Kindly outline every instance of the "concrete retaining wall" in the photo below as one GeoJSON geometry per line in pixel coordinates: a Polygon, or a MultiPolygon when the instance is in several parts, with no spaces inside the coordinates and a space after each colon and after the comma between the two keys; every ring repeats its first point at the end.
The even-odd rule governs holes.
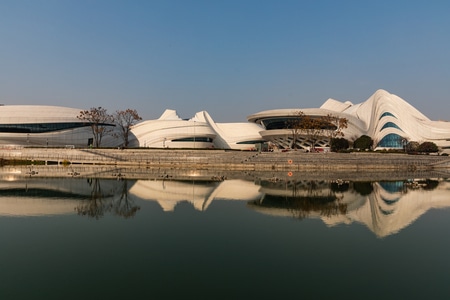
{"type": "Polygon", "coordinates": [[[450,169],[450,158],[445,156],[429,155],[386,154],[380,153],[315,153],[291,152],[283,153],[279,152],[263,153],[239,151],[207,150],[137,149],[81,149],[39,148],[23,148],[21,149],[0,149],[0,158],[7,160],[17,160],[44,161],[48,164],[55,164],[74,165],[78,164],[101,165],[111,165],[125,167],[135,167],[175,169],[197,169],[255,171],[313,171],[317,170],[326,171],[351,171],[364,172],[369,170],[376,171],[384,171],[403,170],[408,171],[438,169],[450,169]]]}

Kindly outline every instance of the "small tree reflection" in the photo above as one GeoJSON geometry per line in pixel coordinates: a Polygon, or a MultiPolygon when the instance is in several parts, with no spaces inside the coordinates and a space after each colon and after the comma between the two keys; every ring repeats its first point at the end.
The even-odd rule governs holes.
{"type": "Polygon", "coordinates": [[[139,206],[135,205],[133,199],[129,197],[128,190],[128,182],[127,180],[123,180],[121,194],[118,200],[113,202],[113,210],[116,216],[117,215],[126,218],[130,218],[135,216],[136,212],[141,209],[140,208],[139,206]]]}
{"type": "Polygon", "coordinates": [[[287,197],[286,199],[289,209],[295,217],[302,219],[306,217],[313,212],[318,212],[321,216],[330,217],[336,215],[347,213],[347,204],[341,203],[342,195],[339,196],[335,193],[336,187],[331,183],[320,182],[313,180],[301,184],[306,187],[306,195],[299,195],[298,192],[302,190],[297,189],[297,184],[294,184],[294,188],[292,190],[292,197],[287,197]]]}
{"type": "Polygon", "coordinates": [[[104,200],[104,195],[101,186],[100,181],[97,177],[93,179],[89,179],[88,182],[92,187],[91,194],[91,199],[85,203],[81,204],[75,208],[78,215],[87,216],[91,218],[99,219],[101,217],[108,211],[110,210],[111,205],[105,198],[104,200]]]}
{"type": "MultiPolygon", "coordinates": [[[[322,216],[327,217],[346,214],[348,210],[347,204],[342,202],[343,196],[339,188],[331,183],[323,181],[291,181],[285,182],[285,186],[284,188],[286,192],[284,196],[280,195],[274,195],[266,194],[262,200],[259,200],[248,204],[263,207],[270,209],[283,209],[289,211],[295,218],[302,219],[306,218],[312,213],[317,213],[322,216]]],[[[348,189],[348,186],[341,188],[344,190],[348,189]]],[[[281,186],[278,187],[281,191],[281,186]]]]}
{"type": "Polygon", "coordinates": [[[133,218],[140,207],[136,205],[133,200],[128,194],[128,184],[127,180],[123,180],[119,181],[118,189],[109,194],[105,193],[102,189],[99,178],[95,178],[93,179],[87,179],[92,188],[91,195],[91,199],[86,201],[86,203],[81,204],[74,209],[78,215],[85,216],[92,218],[99,219],[107,213],[109,213],[126,218],[133,218]],[[120,197],[114,197],[119,193],[120,197]]]}
{"type": "Polygon", "coordinates": [[[340,199],[330,196],[328,197],[297,197],[289,200],[290,204],[289,206],[293,216],[302,219],[308,216],[313,212],[318,212],[322,216],[329,217],[337,215],[345,215],[347,212],[347,204],[340,202],[340,199]]]}

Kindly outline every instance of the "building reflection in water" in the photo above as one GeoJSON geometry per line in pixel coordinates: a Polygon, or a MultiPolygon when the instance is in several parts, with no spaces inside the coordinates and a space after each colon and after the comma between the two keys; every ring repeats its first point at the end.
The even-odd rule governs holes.
{"type": "Polygon", "coordinates": [[[450,207],[450,182],[446,180],[434,180],[426,180],[383,182],[314,182],[303,181],[299,182],[278,183],[262,182],[261,190],[266,194],[261,200],[250,202],[248,206],[259,212],[275,216],[285,216],[303,218],[319,218],[329,226],[358,222],[364,224],[379,237],[384,237],[398,232],[412,223],[431,208],[445,208],[450,207]]]}
{"type": "Polygon", "coordinates": [[[133,217],[140,209],[135,200],[156,201],[164,211],[173,212],[179,203],[188,202],[197,210],[205,212],[214,200],[237,200],[247,202],[247,207],[257,212],[273,216],[290,217],[302,219],[307,218],[320,218],[328,227],[343,224],[360,223],[364,224],[379,237],[384,237],[398,232],[409,225],[430,209],[435,208],[446,208],[450,206],[450,181],[441,179],[374,182],[318,181],[289,181],[257,180],[256,182],[237,179],[217,181],[135,180],[117,180],[70,178],[63,179],[43,178],[17,178],[0,181],[0,216],[37,216],[71,214],[76,213],[80,215],[98,219],[107,213],[127,218],[133,217]]]}
{"type": "Polygon", "coordinates": [[[134,200],[129,194],[128,182],[124,180],[119,181],[113,180],[70,178],[59,179],[57,178],[10,178],[10,180],[4,180],[0,181],[0,216],[20,216],[24,217],[33,216],[45,216],[71,214],[75,213],[86,216],[98,219],[108,213],[127,218],[134,216],[139,209],[134,200]]]}
{"type": "Polygon", "coordinates": [[[260,190],[260,186],[252,182],[238,179],[231,179],[218,182],[212,181],[213,182],[175,181],[166,181],[138,180],[131,188],[129,192],[134,195],[144,200],[156,201],[161,206],[164,211],[173,211],[178,203],[183,202],[187,202],[192,204],[196,210],[205,211],[209,206],[213,200],[232,200],[251,201],[259,199],[263,196],[260,190]]]}

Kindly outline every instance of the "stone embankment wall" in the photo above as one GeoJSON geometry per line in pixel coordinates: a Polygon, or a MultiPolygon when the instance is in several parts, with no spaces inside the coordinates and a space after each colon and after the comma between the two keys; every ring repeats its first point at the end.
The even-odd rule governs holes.
{"type": "Polygon", "coordinates": [[[450,158],[445,156],[429,155],[386,154],[380,153],[306,153],[293,151],[289,152],[265,152],[261,153],[240,151],[206,150],[145,149],[71,149],[49,148],[23,148],[21,149],[0,149],[0,158],[7,160],[18,160],[43,161],[49,164],[56,164],[73,165],[78,164],[101,165],[111,165],[123,167],[182,169],[191,169],[251,171],[315,171],[319,170],[326,171],[385,171],[404,170],[408,171],[446,169],[450,169],[450,158]]]}

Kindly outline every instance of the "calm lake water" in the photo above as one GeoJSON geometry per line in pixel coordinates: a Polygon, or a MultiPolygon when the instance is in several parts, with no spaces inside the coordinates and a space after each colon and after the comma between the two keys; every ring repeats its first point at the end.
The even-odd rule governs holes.
{"type": "Polygon", "coordinates": [[[0,299],[269,299],[450,299],[450,180],[438,179],[373,182],[285,181],[264,181],[226,180],[218,182],[75,179],[29,178],[0,182],[0,299]]]}

